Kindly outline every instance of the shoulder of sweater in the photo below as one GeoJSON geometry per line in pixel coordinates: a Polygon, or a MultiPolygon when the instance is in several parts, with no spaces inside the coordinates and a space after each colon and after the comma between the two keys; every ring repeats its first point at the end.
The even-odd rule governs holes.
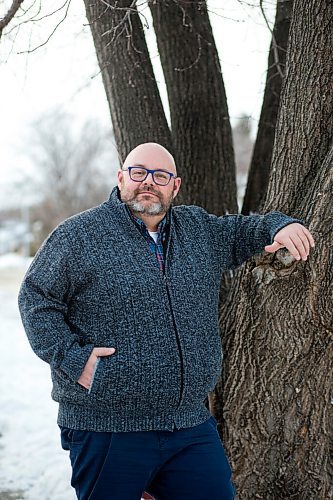
{"type": "Polygon", "coordinates": [[[202,207],[195,205],[180,205],[173,207],[172,212],[175,220],[183,220],[189,223],[190,222],[202,224],[203,223],[219,224],[223,220],[228,225],[228,218],[225,214],[217,215],[207,212],[207,210],[202,207]]]}
{"type": "Polygon", "coordinates": [[[203,208],[199,206],[195,205],[177,205],[172,207],[172,212],[173,216],[181,218],[181,217],[188,218],[201,218],[206,216],[209,215],[207,211],[203,208]]]}
{"type": "Polygon", "coordinates": [[[103,216],[104,211],[103,202],[102,204],[73,215],[64,220],[53,229],[44,242],[55,242],[59,241],[64,245],[66,240],[71,244],[84,233],[89,233],[90,229],[95,232],[97,221],[101,221],[103,216]]]}
{"type": "Polygon", "coordinates": [[[95,223],[99,218],[103,216],[104,210],[103,203],[99,205],[88,209],[73,215],[67,218],[60,223],[53,231],[61,231],[65,232],[68,230],[79,229],[83,229],[91,224],[95,223]]]}
{"type": "MultiPolygon", "coordinates": [[[[177,205],[172,208],[172,213],[177,216],[192,217],[201,218],[206,219],[211,217],[215,218],[222,217],[226,220],[233,217],[238,216],[244,218],[249,217],[236,213],[228,213],[217,216],[208,212],[203,208],[199,206],[195,205],[177,205]]],[[[270,211],[263,213],[258,213],[254,212],[250,214],[251,216],[268,217],[292,218],[292,217],[282,212],[276,210],[274,211],[270,211]]]]}

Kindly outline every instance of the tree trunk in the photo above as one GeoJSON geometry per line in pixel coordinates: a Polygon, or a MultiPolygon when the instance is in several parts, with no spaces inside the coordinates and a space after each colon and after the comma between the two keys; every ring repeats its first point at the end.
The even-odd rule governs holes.
{"type": "Polygon", "coordinates": [[[333,102],[333,3],[328,0],[298,0],[295,4],[287,57],[286,76],[284,80],[276,134],[277,138],[272,159],[272,171],[269,188],[265,203],[266,211],[277,207],[282,211],[300,213],[303,199],[309,190],[328,152],[333,136],[333,122],[332,118],[333,102]]]}
{"type": "Polygon", "coordinates": [[[112,0],[105,2],[98,0],[84,0],[85,4],[87,17],[90,24],[99,64],[109,105],[120,160],[123,161],[129,151],[139,144],[145,142],[158,142],[173,152],[171,137],[153,71],[138,11],[133,0],[112,0]]]}
{"type": "Polygon", "coordinates": [[[332,208],[333,204],[333,95],[332,91],[333,57],[332,35],[333,29],[333,3],[329,0],[295,0],[287,57],[286,77],[283,85],[270,182],[264,211],[278,209],[293,215],[300,215],[308,224],[317,244],[308,262],[296,262],[286,251],[255,257],[238,271],[227,304],[221,315],[221,323],[224,333],[224,348],[225,356],[222,381],[217,387],[215,393],[216,414],[221,423],[221,432],[232,462],[240,499],[302,499],[316,500],[333,498],[333,480],[332,459],[333,439],[332,396],[333,368],[332,318],[333,298],[332,288],[333,258],[332,242],[333,236],[332,208]]]}
{"type": "Polygon", "coordinates": [[[289,30],[292,13],[293,0],[278,0],[276,16],[268,60],[268,67],[264,98],[259,123],[256,141],[253,152],[243,204],[242,213],[246,215],[250,213],[259,211],[263,203],[268,183],[274,142],[276,124],[280,100],[280,96],[283,76],[285,71],[285,63],[289,30]]]}
{"type": "Polygon", "coordinates": [[[184,178],[181,193],[183,202],[202,206],[212,213],[237,212],[235,169],[230,123],[221,69],[205,2],[196,0],[191,2],[179,0],[150,0],[149,4],[151,9],[158,47],[167,87],[170,107],[172,138],[176,149],[180,175],[184,178]]]}

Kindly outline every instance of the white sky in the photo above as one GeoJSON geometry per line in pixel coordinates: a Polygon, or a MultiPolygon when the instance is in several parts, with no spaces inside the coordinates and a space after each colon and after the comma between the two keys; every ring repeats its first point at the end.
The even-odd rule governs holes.
{"type": "MultiPolygon", "coordinates": [[[[25,152],[32,122],[43,113],[61,109],[73,114],[73,126],[87,119],[98,119],[107,127],[111,125],[110,115],[84,10],[83,0],[71,0],[69,11],[66,19],[45,46],[29,54],[19,52],[32,49],[47,39],[54,27],[63,16],[63,11],[34,23],[27,23],[23,25],[15,38],[12,32],[0,41],[0,102],[1,124],[0,145],[1,151],[0,174],[0,208],[17,199],[28,201],[27,194],[13,189],[13,180],[21,178],[24,171],[33,171],[33,167],[25,152]]],[[[252,115],[254,126],[259,116],[267,66],[267,56],[271,36],[258,7],[253,7],[248,4],[258,4],[259,0],[246,1],[234,0],[209,0],[209,7],[212,26],[221,62],[230,115],[233,121],[243,114],[252,115]]],[[[148,7],[143,10],[150,27],[145,33],[164,104],[167,108],[166,93],[148,7]]],[[[273,23],[274,18],[275,0],[266,0],[264,4],[266,13],[273,23]]],[[[44,2],[44,15],[62,5],[63,1],[54,0],[50,11],[50,2],[44,2]]],[[[30,0],[25,0],[24,5],[28,5],[30,0]]],[[[2,2],[0,8],[5,9],[2,2]]],[[[0,18],[3,13],[0,9],[0,18]]],[[[114,170],[115,165],[109,169],[114,170]]]]}

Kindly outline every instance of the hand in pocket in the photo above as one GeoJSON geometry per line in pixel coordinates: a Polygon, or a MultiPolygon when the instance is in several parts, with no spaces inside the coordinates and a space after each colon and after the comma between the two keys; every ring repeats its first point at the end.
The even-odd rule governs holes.
{"type": "Polygon", "coordinates": [[[84,369],[81,374],[77,382],[81,385],[87,389],[89,389],[91,384],[96,364],[99,357],[109,356],[115,353],[115,348],[98,347],[94,348],[86,364],[84,369]]]}

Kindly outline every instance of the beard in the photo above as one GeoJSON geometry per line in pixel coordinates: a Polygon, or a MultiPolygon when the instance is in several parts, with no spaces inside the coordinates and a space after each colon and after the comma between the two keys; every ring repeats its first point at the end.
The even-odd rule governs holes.
{"type": "Polygon", "coordinates": [[[167,200],[163,200],[160,194],[153,189],[148,187],[143,190],[149,192],[150,192],[158,197],[158,201],[152,201],[148,204],[137,200],[137,196],[143,191],[138,190],[133,193],[128,194],[124,188],[121,193],[121,199],[128,207],[133,213],[143,214],[153,216],[159,215],[167,212],[168,208],[171,206],[173,199],[172,193],[167,200]]]}

